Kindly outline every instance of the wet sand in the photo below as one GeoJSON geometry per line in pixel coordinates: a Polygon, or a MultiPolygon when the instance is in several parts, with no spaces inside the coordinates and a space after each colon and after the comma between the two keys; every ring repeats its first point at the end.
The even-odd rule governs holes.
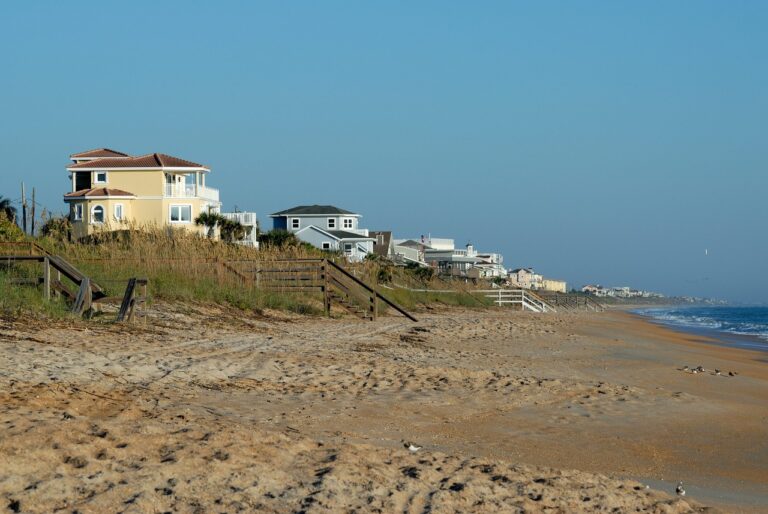
{"type": "Polygon", "coordinates": [[[758,512],[768,509],[768,367],[762,354],[709,345],[622,312],[540,315],[502,310],[444,310],[421,314],[418,325],[390,316],[371,324],[354,319],[312,319],[279,314],[235,316],[203,306],[154,307],[147,327],[3,319],[0,323],[0,508],[12,512],[594,512],[612,511],[689,512],[693,511],[758,512]],[[681,479],[689,493],[682,499],[672,493],[681,479]],[[679,369],[702,365],[708,372],[693,374],[679,369]],[[405,442],[423,447],[417,453],[406,450],[405,442]]]}

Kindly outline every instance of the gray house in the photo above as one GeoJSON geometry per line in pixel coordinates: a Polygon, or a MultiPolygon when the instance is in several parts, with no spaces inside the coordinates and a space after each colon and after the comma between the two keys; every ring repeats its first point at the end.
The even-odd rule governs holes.
{"type": "Polygon", "coordinates": [[[342,251],[350,261],[362,261],[368,254],[373,253],[374,238],[370,237],[367,229],[360,229],[358,225],[361,215],[332,206],[324,205],[313,205],[309,206],[300,206],[274,213],[269,216],[273,218],[273,228],[284,230],[294,233],[298,238],[320,249],[334,251],[342,251]]]}

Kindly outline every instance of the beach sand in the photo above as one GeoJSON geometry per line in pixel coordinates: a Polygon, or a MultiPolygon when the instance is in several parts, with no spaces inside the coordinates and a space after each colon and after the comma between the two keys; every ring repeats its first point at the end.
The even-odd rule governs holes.
{"type": "Polygon", "coordinates": [[[532,314],[507,310],[430,310],[415,324],[398,317],[384,317],[373,323],[351,319],[318,319],[275,313],[237,314],[201,306],[154,305],[146,327],[4,319],[0,323],[0,511],[19,512],[626,512],[638,509],[650,512],[758,512],[768,510],[768,366],[765,354],[721,347],[654,325],[624,312],[532,314]],[[696,374],[681,371],[682,366],[703,366],[708,372],[696,374]],[[673,490],[680,479],[689,493],[682,499],[673,490]],[[406,450],[405,442],[423,447],[417,453],[406,450]]]}

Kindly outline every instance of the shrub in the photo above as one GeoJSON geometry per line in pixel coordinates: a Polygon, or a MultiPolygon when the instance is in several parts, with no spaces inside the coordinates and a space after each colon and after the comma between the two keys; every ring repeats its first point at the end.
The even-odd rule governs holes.
{"type": "Polygon", "coordinates": [[[70,220],[66,217],[53,217],[46,221],[41,228],[41,235],[59,241],[71,241],[72,227],[70,220]]]}
{"type": "Polygon", "coordinates": [[[11,220],[7,217],[4,211],[0,211],[0,241],[23,241],[25,236],[22,230],[11,220]]]}
{"type": "Polygon", "coordinates": [[[296,237],[294,233],[279,229],[275,229],[270,231],[263,233],[258,236],[258,240],[260,244],[266,247],[277,248],[281,248],[300,247],[302,242],[296,237]]]}
{"type": "Polygon", "coordinates": [[[435,272],[434,268],[430,267],[424,267],[414,263],[410,263],[406,266],[406,270],[410,273],[415,277],[425,283],[431,281],[434,276],[435,272]]]}

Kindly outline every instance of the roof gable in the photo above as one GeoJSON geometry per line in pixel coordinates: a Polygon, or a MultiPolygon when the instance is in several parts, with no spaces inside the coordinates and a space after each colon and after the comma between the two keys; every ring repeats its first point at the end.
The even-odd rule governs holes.
{"type": "Polygon", "coordinates": [[[123,190],[111,188],[92,188],[90,189],[85,189],[65,194],[64,198],[84,198],[107,197],[135,197],[135,195],[129,192],[123,190]]]}
{"type": "Polygon", "coordinates": [[[272,217],[291,215],[347,215],[360,216],[352,212],[329,205],[310,205],[308,206],[299,206],[289,209],[277,212],[270,215],[272,217]]]}
{"type": "Polygon", "coordinates": [[[175,168],[187,168],[208,170],[205,166],[186,160],[164,154],[153,153],[141,156],[133,157],[109,158],[104,158],[78,163],[70,166],[66,169],[91,169],[95,168],[104,169],[128,169],[147,168],[152,169],[175,168]]]}
{"type": "Polygon", "coordinates": [[[73,154],[69,155],[73,160],[78,159],[90,159],[109,158],[130,157],[128,154],[107,148],[100,148],[73,154]]]}

